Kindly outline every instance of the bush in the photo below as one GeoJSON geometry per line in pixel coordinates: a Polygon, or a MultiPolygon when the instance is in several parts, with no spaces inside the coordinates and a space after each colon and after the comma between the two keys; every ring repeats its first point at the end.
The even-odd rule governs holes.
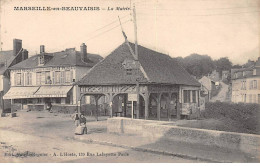
{"type": "Polygon", "coordinates": [[[255,134],[259,134],[260,132],[259,120],[260,116],[259,117],[260,107],[258,104],[251,104],[237,103],[239,104],[234,103],[216,102],[215,103],[209,102],[210,103],[206,103],[204,112],[202,112],[202,117],[208,119],[212,118],[213,119],[220,119],[228,128],[232,128],[235,130],[240,130],[235,132],[243,132],[255,134]]]}

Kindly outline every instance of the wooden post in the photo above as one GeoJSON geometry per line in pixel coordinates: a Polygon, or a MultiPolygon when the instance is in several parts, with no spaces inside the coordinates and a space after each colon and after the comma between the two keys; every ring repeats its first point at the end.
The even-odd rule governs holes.
{"type": "Polygon", "coordinates": [[[134,105],[132,100],[131,102],[132,102],[131,113],[132,117],[131,115],[132,120],[134,117],[134,105]]]}
{"type": "Polygon", "coordinates": [[[137,96],[136,109],[136,118],[139,119],[139,115],[140,103],[140,98],[139,91],[140,93],[140,88],[138,80],[137,79],[137,83],[136,86],[137,84],[136,90],[137,88],[137,96]]]}
{"type": "Polygon", "coordinates": [[[146,93],[145,96],[145,120],[147,120],[149,115],[148,110],[149,112],[149,93],[146,93]]]}
{"type": "Polygon", "coordinates": [[[111,93],[110,92],[108,101],[109,107],[110,117],[112,118],[113,117],[112,112],[112,104],[113,100],[112,97],[113,97],[111,93]]]}
{"type": "Polygon", "coordinates": [[[99,95],[96,96],[95,94],[95,98],[96,110],[95,116],[97,121],[98,121],[98,103],[99,95]]]}
{"type": "Polygon", "coordinates": [[[160,120],[161,104],[161,93],[158,94],[157,103],[157,119],[160,120]]]}
{"type": "Polygon", "coordinates": [[[168,96],[166,101],[167,113],[168,120],[170,120],[171,119],[170,114],[170,105],[171,97],[171,93],[168,93],[168,96]]]}
{"type": "Polygon", "coordinates": [[[176,98],[177,102],[176,100],[177,104],[176,102],[177,111],[176,109],[177,113],[177,119],[181,119],[181,116],[180,103],[181,105],[180,100],[180,94],[181,96],[180,92],[179,92],[176,97],[177,99],[176,98]]]}
{"type": "Polygon", "coordinates": [[[124,97],[124,115],[126,118],[127,105],[127,94],[125,94],[124,97]]]}

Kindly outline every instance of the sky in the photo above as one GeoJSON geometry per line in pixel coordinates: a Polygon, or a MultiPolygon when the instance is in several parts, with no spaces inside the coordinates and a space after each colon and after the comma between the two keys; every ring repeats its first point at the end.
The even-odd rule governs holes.
{"type": "Polygon", "coordinates": [[[259,42],[260,38],[259,32],[260,28],[260,0],[73,0],[1,0],[0,22],[1,24],[0,30],[1,50],[12,50],[13,38],[23,39],[23,48],[28,50],[30,56],[39,53],[40,45],[45,45],[45,52],[52,52],[64,50],[67,48],[75,48],[79,51],[81,43],[86,43],[88,52],[99,54],[105,57],[125,41],[121,31],[118,16],[121,18],[122,26],[130,42],[134,42],[135,38],[133,18],[132,10],[115,10],[116,7],[129,7],[132,9],[134,3],[136,8],[137,32],[137,38],[138,44],[146,47],[169,55],[173,57],[185,57],[193,53],[208,55],[214,60],[223,57],[227,57],[235,64],[244,64],[248,59],[255,60],[260,56],[259,42]],[[72,7],[99,7],[101,10],[75,11],[36,11],[14,10],[14,7],[35,7],[49,7],[53,8],[72,7]],[[108,10],[108,8],[114,8],[114,10],[108,10]]]}

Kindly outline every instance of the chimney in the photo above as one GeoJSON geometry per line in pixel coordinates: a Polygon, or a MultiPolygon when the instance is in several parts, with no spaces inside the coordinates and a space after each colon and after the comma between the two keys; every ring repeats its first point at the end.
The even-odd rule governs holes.
{"type": "Polygon", "coordinates": [[[80,47],[81,56],[81,60],[84,62],[87,62],[87,45],[86,47],[85,43],[82,43],[80,47]]]}
{"type": "Polygon", "coordinates": [[[22,48],[22,40],[18,39],[13,39],[13,56],[17,56],[17,55],[22,48]]]}
{"type": "Polygon", "coordinates": [[[23,49],[22,54],[22,61],[28,59],[28,51],[25,49],[23,49]]]}
{"type": "Polygon", "coordinates": [[[44,53],[45,51],[45,46],[44,45],[40,45],[40,53],[44,53]]]}

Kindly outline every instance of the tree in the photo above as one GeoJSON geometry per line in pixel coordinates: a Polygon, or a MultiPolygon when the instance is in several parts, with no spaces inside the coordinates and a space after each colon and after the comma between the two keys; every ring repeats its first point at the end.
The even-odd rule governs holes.
{"type": "Polygon", "coordinates": [[[222,58],[221,58],[217,60],[214,61],[216,68],[217,72],[219,72],[221,77],[222,77],[222,71],[226,70],[230,71],[230,70],[232,67],[232,62],[227,58],[229,57],[224,57],[222,58]]]}
{"type": "Polygon", "coordinates": [[[207,55],[201,55],[194,53],[184,58],[180,57],[175,58],[179,63],[181,65],[192,75],[196,76],[197,78],[201,78],[201,77],[210,73],[215,69],[214,63],[212,59],[207,55]]]}

